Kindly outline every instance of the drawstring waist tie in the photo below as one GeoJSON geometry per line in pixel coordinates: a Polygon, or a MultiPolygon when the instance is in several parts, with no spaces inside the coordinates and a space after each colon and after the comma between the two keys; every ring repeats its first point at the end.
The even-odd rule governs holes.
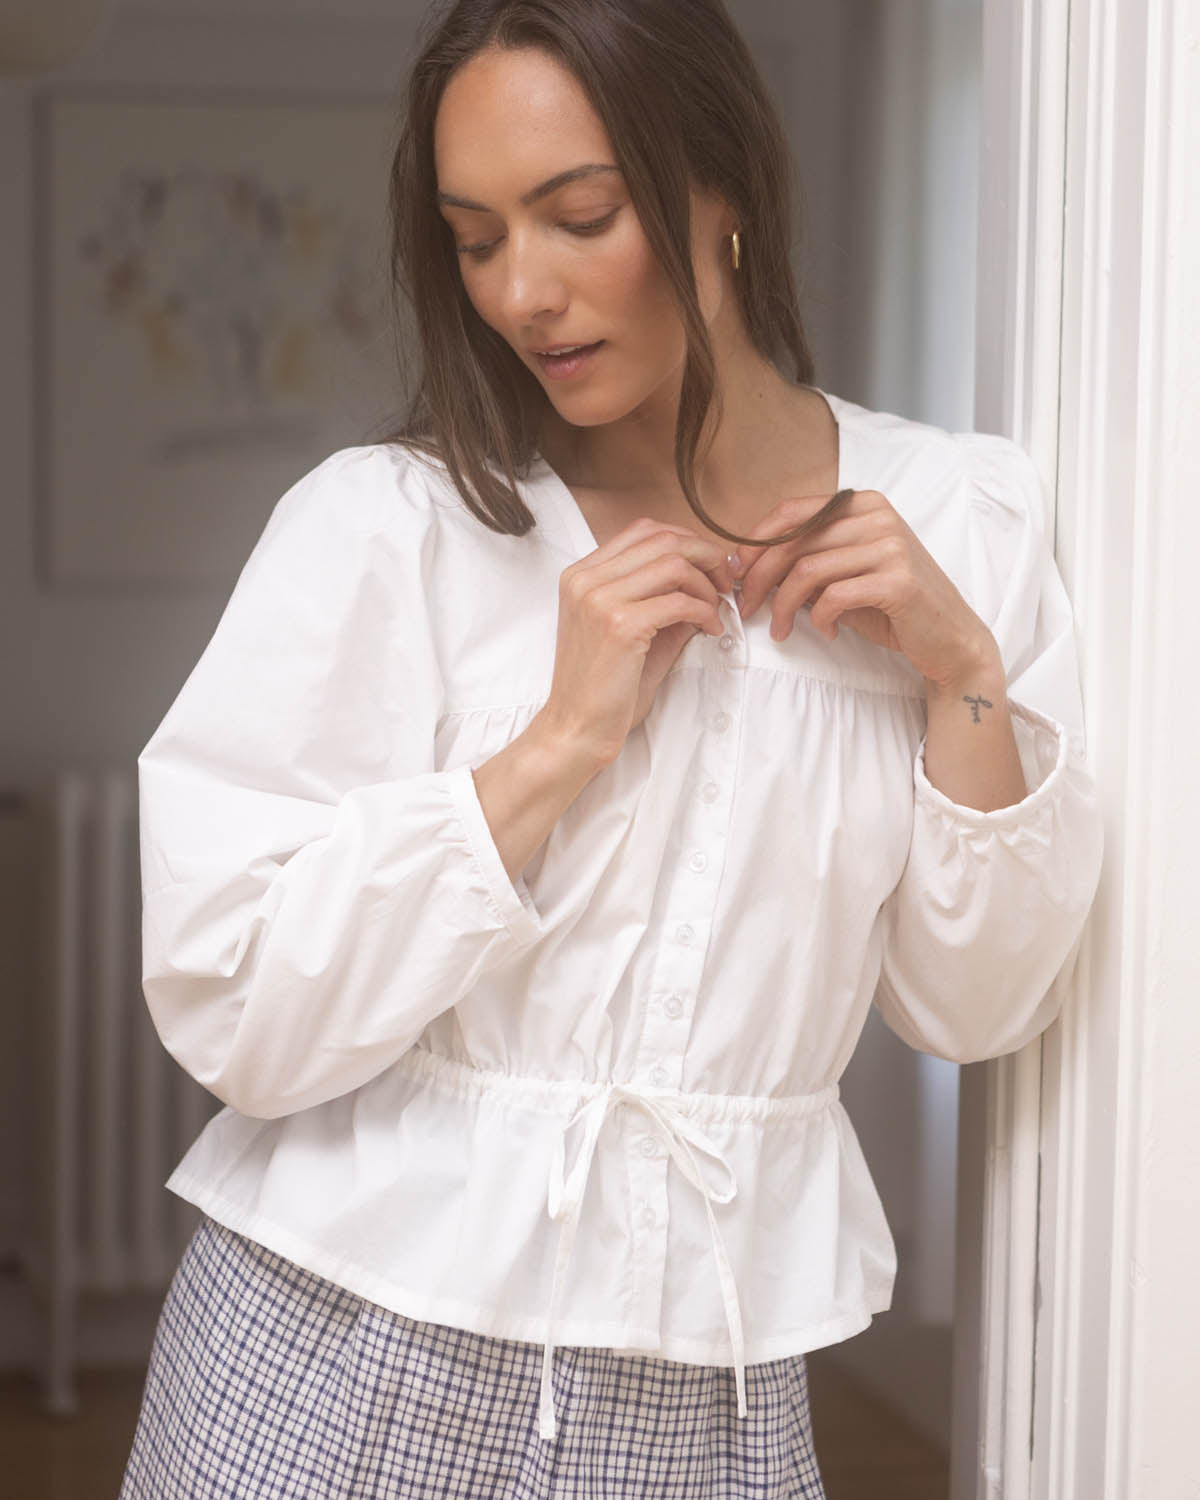
{"type": "Polygon", "coordinates": [[[734,1360],[739,1418],[747,1414],[743,1328],[736,1285],[729,1257],[713,1211],[713,1203],[728,1203],[738,1191],[733,1173],[724,1157],[702,1132],[661,1093],[651,1093],[632,1085],[612,1083],[583,1105],[565,1123],[555,1141],[548,1186],[548,1209],[551,1219],[561,1222],[547,1321],[539,1403],[539,1436],[553,1439],[556,1429],[552,1390],[552,1360],[558,1307],[576,1237],[586,1183],[600,1129],[611,1107],[622,1102],[640,1108],[656,1126],[673,1160],[686,1178],[704,1198],[734,1360]],[[585,1121],[585,1134],[569,1176],[564,1176],[565,1135],[578,1119],[585,1121]],[[728,1184],[720,1192],[706,1183],[693,1147],[719,1164],[728,1184]]]}
{"type": "Polygon", "coordinates": [[[622,1103],[640,1110],[650,1121],[682,1175],[704,1198],[716,1271],[726,1317],[735,1374],[738,1417],[747,1416],[745,1343],[739,1298],[729,1255],[712,1206],[731,1202],[737,1191],[735,1176],[725,1156],[690,1116],[709,1112],[716,1120],[805,1116],[826,1109],[840,1097],[837,1083],[807,1095],[771,1096],[692,1094],[615,1082],[591,1084],[576,1081],[531,1079],[478,1068],[416,1047],[400,1060],[399,1066],[453,1092],[471,1094],[510,1094],[516,1102],[561,1108],[564,1101],[576,1104],[555,1135],[548,1178],[547,1208],[550,1219],[560,1226],[546,1320],[539,1403],[539,1436],[551,1440],[558,1431],[551,1386],[556,1327],[596,1144],[609,1111],[622,1103]],[[583,1122],[583,1137],[569,1172],[566,1167],[566,1135],[577,1122],[583,1122]],[[715,1186],[707,1179],[697,1154],[715,1164],[722,1180],[715,1186]],[[687,1100],[686,1112],[676,1102],[687,1100]]]}

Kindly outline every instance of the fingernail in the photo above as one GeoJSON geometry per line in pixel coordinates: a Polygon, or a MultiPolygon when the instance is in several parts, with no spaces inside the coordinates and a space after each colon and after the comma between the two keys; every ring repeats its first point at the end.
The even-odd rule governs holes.
{"type": "Polygon", "coordinates": [[[737,553],[728,555],[726,560],[734,578],[739,578],[744,570],[743,562],[737,553]]]}

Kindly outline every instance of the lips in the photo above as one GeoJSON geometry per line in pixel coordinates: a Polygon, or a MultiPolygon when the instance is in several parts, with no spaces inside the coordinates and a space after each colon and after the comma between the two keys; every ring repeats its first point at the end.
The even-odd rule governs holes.
{"type": "Polygon", "coordinates": [[[605,341],[601,340],[593,344],[572,348],[564,346],[561,353],[534,352],[544,376],[554,381],[574,380],[584,372],[590,370],[599,351],[604,347],[605,341]]]}
{"type": "Polygon", "coordinates": [[[603,340],[592,343],[560,344],[533,349],[532,352],[539,357],[560,357],[568,354],[589,352],[597,347],[603,340]]]}

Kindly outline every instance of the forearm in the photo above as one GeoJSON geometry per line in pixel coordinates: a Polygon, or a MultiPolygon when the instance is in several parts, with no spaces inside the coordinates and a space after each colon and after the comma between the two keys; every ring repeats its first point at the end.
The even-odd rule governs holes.
{"type": "Polygon", "coordinates": [[[583,751],[568,736],[554,730],[539,712],[520,735],[473,771],[477,794],[509,879],[516,879],[563,814],[604,763],[583,751]]]}
{"type": "Polygon", "coordinates": [[[1028,794],[1008,707],[1003,665],[996,650],[981,647],[977,666],[964,672],[955,682],[940,686],[926,680],[927,725],[924,768],[929,782],[954,802],[986,812],[1019,803],[1028,794]]]}

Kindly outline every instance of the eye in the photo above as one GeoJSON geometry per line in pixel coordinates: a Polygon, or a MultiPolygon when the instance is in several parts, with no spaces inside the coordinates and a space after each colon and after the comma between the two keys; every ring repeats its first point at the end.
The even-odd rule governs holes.
{"type": "Polygon", "coordinates": [[[565,224],[562,226],[572,233],[583,234],[595,233],[607,227],[616,216],[617,210],[614,210],[601,218],[590,222],[565,224]]]}
{"type": "Polygon", "coordinates": [[[477,260],[483,260],[489,255],[494,243],[474,246],[463,246],[457,247],[457,253],[461,256],[467,256],[477,260]]]}
{"type": "MultiPolygon", "coordinates": [[[[560,226],[573,234],[585,235],[598,233],[607,227],[616,216],[618,210],[614,210],[599,219],[582,223],[565,223],[560,226]]],[[[477,261],[486,260],[497,242],[493,241],[472,246],[463,246],[457,247],[458,254],[467,256],[477,261]]]]}

